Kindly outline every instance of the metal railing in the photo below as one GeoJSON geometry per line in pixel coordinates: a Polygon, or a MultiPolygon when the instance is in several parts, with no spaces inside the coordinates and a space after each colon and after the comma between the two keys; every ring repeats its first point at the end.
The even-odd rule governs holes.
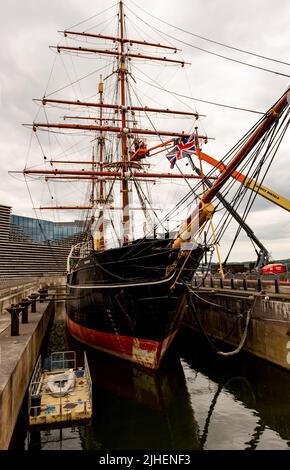
{"type": "Polygon", "coordinates": [[[76,355],[75,351],[64,351],[60,352],[54,352],[51,354],[50,361],[51,362],[50,367],[51,371],[55,370],[72,369],[76,369],[76,355]]]}
{"type": "Polygon", "coordinates": [[[68,256],[67,261],[67,271],[70,272],[70,271],[77,262],[78,260],[86,257],[91,253],[93,246],[92,241],[90,240],[88,241],[79,243],[73,246],[72,247],[68,256]]]}
{"type": "MultiPolygon", "coordinates": [[[[86,354],[84,351],[84,368],[80,367],[76,370],[76,353],[72,351],[53,352],[50,357],[50,371],[73,369],[77,378],[81,372],[81,376],[85,376],[89,400],[84,400],[82,404],[84,413],[87,414],[89,404],[92,408],[92,382],[86,354]]],[[[51,392],[47,391],[45,387],[49,382],[49,377],[43,380],[42,359],[40,355],[34,369],[29,387],[28,400],[28,415],[34,417],[38,416],[41,411],[41,397],[47,395],[51,395],[51,392]]],[[[72,409],[76,406],[80,406],[80,401],[71,401],[71,398],[67,404],[66,396],[60,394],[58,398],[53,395],[59,401],[53,404],[53,412],[54,412],[61,416],[65,413],[68,418],[70,409],[66,409],[67,406],[72,409]]],[[[53,379],[50,383],[54,383],[53,379]]],[[[69,391],[67,395],[71,395],[69,391]]]]}
{"type": "Polygon", "coordinates": [[[261,292],[262,291],[271,292],[276,294],[283,293],[290,293],[290,276],[287,272],[282,275],[275,275],[273,274],[256,276],[252,274],[246,275],[240,274],[230,275],[223,277],[219,275],[213,275],[209,274],[205,275],[197,275],[193,277],[192,284],[193,287],[203,287],[215,289],[241,290],[248,291],[248,290],[261,292]]]}
{"type": "Polygon", "coordinates": [[[31,403],[32,399],[33,396],[37,396],[40,394],[41,386],[42,366],[42,359],[41,354],[38,359],[32,375],[31,381],[29,386],[28,395],[28,416],[30,413],[30,411],[33,407],[31,403]]]}
{"type": "Polygon", "coordinates": [[[86,378],[87,376],[88,391],[91,403],[91,407],[92,405],[93,398],[92,389],[92,381],[90,371],[88,364],[86,353],[84,350],[84,367],[86,378]]]}

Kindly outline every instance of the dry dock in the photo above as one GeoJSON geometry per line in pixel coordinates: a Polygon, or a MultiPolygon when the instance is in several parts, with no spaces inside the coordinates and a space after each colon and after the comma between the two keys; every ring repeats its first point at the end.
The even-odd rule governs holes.
{"type": "Polygon", "coordinates": [[[19,330],[20,328],[19,336],[11,336],[10,331],[10,315],[7,313],[1,313],[0,342],[0,359],[1,363],[0,372],[0,449],[3,450],[8,448],[10,441],[25,394],[44,338],[51,318],[54,311],[54,302],[45,302],[43,303],[37,302],[37,313],[29,313],[29,322],[24,324],[20,320],[19,330]]]}
{"type": "Polygon", "coordinates": [[[186,307],[184,322],[186,326],[200,331],[199,321],[204,331],[210,338],[220,339],[232,345],[234,350],[240,343],[243,334],[246,330],[246,339],[243,349],[255,355],[289,370],[290,366],[290,293],[276,293],[265,290],[258,291],[251,289],[246,290],[203,286],[199,284],[192,287],[190,297],[191,301],[186,307]],[[246,318],[249,311],[250,317],[248,328],[246,328],[246,318]]]}

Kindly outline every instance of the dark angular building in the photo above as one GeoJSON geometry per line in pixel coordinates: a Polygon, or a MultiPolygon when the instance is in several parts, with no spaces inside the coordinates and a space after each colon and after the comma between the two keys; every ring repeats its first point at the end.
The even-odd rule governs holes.
{"type": "Polygon", "coordinates": [[[66,273],[66,260],[72,243],[76,243],[81,239],[83,231],[83,221],[67,222],[55,222],[14,215],[11,215],[11,207],[0,205],[0,279],[6,279],[24,277],[35,277],[51,275],[60,275],[66,273]]]}

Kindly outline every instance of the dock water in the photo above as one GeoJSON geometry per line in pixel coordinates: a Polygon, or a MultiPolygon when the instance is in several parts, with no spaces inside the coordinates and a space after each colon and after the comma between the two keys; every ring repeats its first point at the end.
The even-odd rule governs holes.
{"type": "MultiPolygon", "coordinates": [[[[45,429],[33,429],[29,432],[24,425],[18,432],[18,439],[13,441],[13,449],[48,450],[131,450],[138,449],[165,450],[235,449],[239,450],[272,449],[290,449],[290,407],[289,403],[290,385],[289,372],[242,351],[239,356],[227,359],[220,358],[213,354],[201,335],[187,328],[182,328],[167,355],[159,371],[149,371],[113,357],[88,349],[87,353],[93,384],[93,417],[89,423],[75,426],[56,426],[45,429]]],[[[61,348],[75,350],[80,359],[83,354],[83,348],[65,331],[61,348]]],[[[60,320],[55,325],[49,343],[49,352],[60,344],[57,329],[64,330],[60,320]]]]}

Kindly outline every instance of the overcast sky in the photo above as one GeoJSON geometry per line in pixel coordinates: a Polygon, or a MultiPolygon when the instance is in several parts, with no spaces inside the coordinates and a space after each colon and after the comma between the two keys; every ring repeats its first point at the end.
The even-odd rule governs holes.
{"type": "MultiPolygon", "coordinates": [[[[75,24],[114,4],[110,1],[92,0],[11,0],[1,4],[0,94],[1,106],[0,172],[1,176],[0,203],[12,206],[15,214],[34,216],[32,205],[25,183],[20,175],[8,175],[8,171],[23,169],[26,164],[30,137],[30,131],[23,127],[21,123],[32,123],[37,110],[32,98],[41,98],[44,94],[55,55],[47,46],[57,44],[61,37],[57,32],[75,24]]],[[[185,79],[171,67],[163,70],[159,78],[156,71],[154,76],[157,81],[171,90],[198,98],[265,112],[284,91],[290,82],[289,78],[243,66],[205,53],[177,42],[180,39],[202,48],[262,67],[290,75],[290,67],[285,65],[253,57],[197,39],[159,22],[144,13],[129,0],[125,3],[136,15],[127,9],[128,21],[131,25],[130,33],[136,38],[163,41],[157,30],[164,32],[163,43],[173,43],[183,50],[183,58],[192,64],[183,71],[185,79]],[[143,36],[150,31],[149,24],[155,28],[147,38],[143,36]]],[[[286,0],[246,0],[242,2],[227,0],[146,0],[134,0],[135,4],[144,8],[153,15],[158,17],[185,30],[243,49],[284,61],[289,63],[290,15],[290,2],[286,0]]],[[[155,90],[154,101],[167,107],[183,109],[190,107],[207,116],[201,120],[200,130],[215,138],[204,150],[220,159],[258,119],[259,115],[216,107],[184,99],[180,102],[171,96],[155,90]]],[[[248,222],[275,258],[290,256],[290,213],[258,197],[248,222]]],[[[289,171],[290,143],[287,134],[264,184],[290,199],[289,171]]],[[[234,259],[247,259],[254,257],[246,237],[242,236],[238,247],[234,254],[234,259]]],[[[117,13],[117,6],[107,13],[94,19],[91,25],[97,24],[97,19],[106,21],[111,33],[110,16],[117,13]]],[[[64,77],[55,73],[56,82],[49,82],[49,92],[66,83],[64,77]]],[[[140,88],[153,99],[151,88],[143,83],[140,88]]],[[[87,64],[77,77],[92,70],[87,64]]],[[[41,199],[41,193],[37,189],[32,196],[41,199]]],[[[136,75],[143,65],[136,62],[136,75]]],[[[75,28],[81,31],[87,28],[81,25],[75,28]]],[[[43,214],[42,218],[50,218],[48,214],[43,214]]],[[[178,187],[174,193],[176,199],[178,187]]]]}

